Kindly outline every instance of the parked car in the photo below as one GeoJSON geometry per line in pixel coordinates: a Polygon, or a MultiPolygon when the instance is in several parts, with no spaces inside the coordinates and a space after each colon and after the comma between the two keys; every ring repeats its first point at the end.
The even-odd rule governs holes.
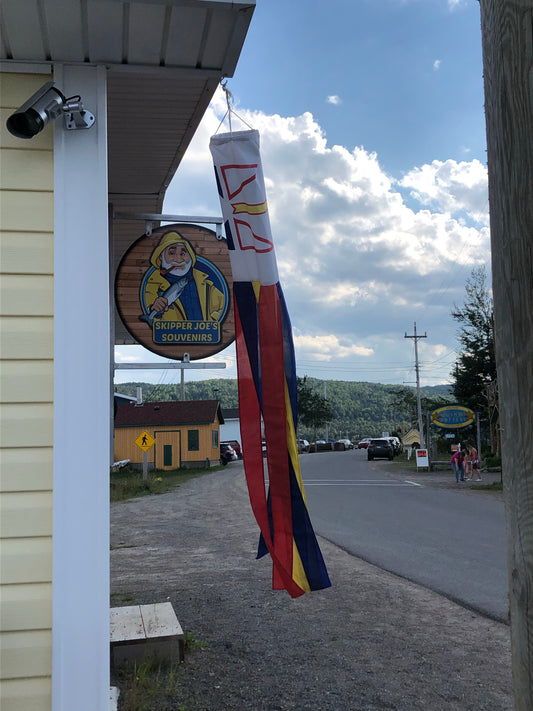
{"type": "Polygon", "coordinates": [[[366,450],[370,441],[370,438],[364,438],[358,442],[358,449],[364,448],[366,450]]]}
{"type": "Polygon", "coordinates": [[[376,458],[384,458],[392,460],[394,456],[393,446],[389,440],[385,438],[381,438],[379,439],[371,439],[367,448],[367,456],[368,460],[372,460],[376,458]]]}
{"type": "Polygon", "coordinates": [[[240,444],[237,440],[231,440],[227,441],[221,442],[221,446],[223,444],[229,444],[235,451],[239,460],[243,458],[241,445],[240,444]]]}
{"type": "Polygon", "coordinates": [[[309,449],[310,445],[308,441],[304,439],[299,439],[298,442],[298,449],[299,453],[308,452],[309,452],[309,449]]]}
{"type": "Polygon", "coordinates": [[[237,461],[238,457],[235,451],[231,445],[226,443],[220,443],[220,460],[222,465],[226,465],[229,461],[237,461]]]}
{"type": "Polygon", "coordinates": [[[352,442],[348,439],[339,439],[335,444],[335,449],[338,449],[342,451],[347,450],[353,449],[354,446],[352,442]]]}
{"type": "Polygon", "coordinates": [[[333,442],[327,442],[324,440],[318,440],[315,442],[311,442],[309,451],[314,452],[318,452],[331,451],[335,448],[333,442]]]}
{"type": "Polygon", "coordinates": [[[401,453],[403,449],[400,441],[398,437],[389,437],[387,438],[391,443],[393,447],[394,453],[394,455],[397,455],[401,453]]]}

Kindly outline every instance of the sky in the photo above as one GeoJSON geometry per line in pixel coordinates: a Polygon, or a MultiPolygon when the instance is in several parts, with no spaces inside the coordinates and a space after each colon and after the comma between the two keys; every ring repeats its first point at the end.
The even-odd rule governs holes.
{"type": "MultiPolygon", "coordinates": [[[[490,251],[480,17],[479,3],[472,0],[310,0],[288,3],[284,0],[259,0],[234,76],[226,81],[231,95],[232,130],[258,129],[270,218],[280,278],[292,324],[298,376],[404,385],[416,384],[414,338],[414,323],[420,336],[418,347],[421,386],[447,383],[456,357],[458,323],[450,316],[453,308],[464,303],[466,282],[474,268],[485,265],[490,286],[490,251]]],[[[167,192],[163,210],[165,214],[221,215],[209,147],[211,135],[229,131],[226,94],[219,88],[167,192]]],[[[225,369],[185,370],[185,381],[236,376],[234,345],[207,360],[225,364],[225,369]]],[[[118,370],[114,381],[180,382],[180,370],[118,370]]],[[[139,346],[117,346],[116,362],[165,362],[139,346]]]]}

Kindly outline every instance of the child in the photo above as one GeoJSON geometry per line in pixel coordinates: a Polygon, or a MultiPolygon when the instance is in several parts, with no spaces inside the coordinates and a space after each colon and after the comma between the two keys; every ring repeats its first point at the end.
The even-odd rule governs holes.
{"type": "Polygon", "coordinates": [[[472,446],[470,445],[467,447],[468,451],[468,457],[470,465],[471,471],[471,475],[467,478],[470,480],[474,480],[474,472],[477,477],[477,481],[483,481],[479,470],[479,466],[478,451],[472,446]]]}

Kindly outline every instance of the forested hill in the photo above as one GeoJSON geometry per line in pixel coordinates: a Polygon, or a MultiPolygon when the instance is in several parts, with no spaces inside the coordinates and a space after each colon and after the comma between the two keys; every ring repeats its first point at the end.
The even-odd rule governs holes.
{"type": "MultiPolygon", "coordinates": [[[[378,436],[384,431],[391,432],[417,425],[416,402],[416,389],[411,387],[360,382],[340,381],[324,381],[307,377],[306,386],[327,399],[334,412],[334,419],[328,423],[328,436],[335,439],[343,437],[355,440],[368,436],[378,436]]],[[[228,379],[212,379],[184,384],[184,400],[218,399],[223,410],[238,407],[237,381],[228,379]]],[[[154,384],[134,382],[117,385],[115,391],[135,397],[137,387],[142,386],[143,402],[163,401],[181,399],[181,384],[154,384]]],[[[440,405],[455,402],[448,385],[421,388],[423,410],[434,409],[440,405]]],[[[308,439],[313,438],[313,433],[300,427],[299,435],[308,439]]],[[[325,437],[326,427],[316,437],[325,437]]]]}

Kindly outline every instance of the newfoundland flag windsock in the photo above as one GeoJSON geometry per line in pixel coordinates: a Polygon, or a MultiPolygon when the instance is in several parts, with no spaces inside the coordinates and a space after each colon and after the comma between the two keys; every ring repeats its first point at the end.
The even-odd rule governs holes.
{"type": "Polygon", "coordinates": [[[309,518],[300,471],[296,438],[297,416],[297,394],[295,365],[291,326],[279,280],[270,226],[259,148],[259,135],[256,130],[214,135],[210,142],[231,261],[234,284],[234,300],[241,434],[245,470],[251,505],[261,532],[258,557],[269,551],[273,562],[273,589],[287,589],[292,597],[331,586],[330,580],[309,518]],[[261,416],[263,420],[267,455],[269,488],[267,494],[262,451],[261,416]]]}

